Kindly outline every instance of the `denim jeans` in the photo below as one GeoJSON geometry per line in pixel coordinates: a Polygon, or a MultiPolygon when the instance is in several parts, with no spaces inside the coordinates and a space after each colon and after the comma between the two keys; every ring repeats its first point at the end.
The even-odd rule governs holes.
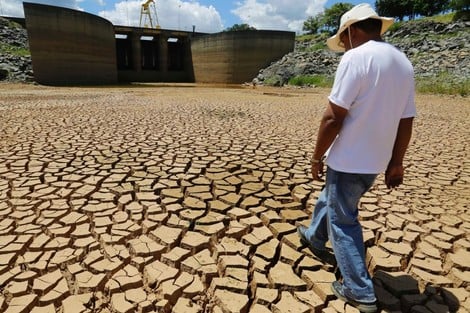
{"type": "Polygon", "coordinates": [[[367,270],[365,262],[365,249],[363,240],[362,227],[358,220],[358,203],[362,195],[370,189],[377,175],[373,174],[354,174],[335,171],[328,167],[326,174],[326,183],[316,203],[310,225],[305,233],[306,237],[315,248],[324,250],[326,241],[330,240],[339,268],[343,277],[343,291],[346,296],[354,300],[365,302],[374,302],[376,299],[371,278],[367,270]]]}

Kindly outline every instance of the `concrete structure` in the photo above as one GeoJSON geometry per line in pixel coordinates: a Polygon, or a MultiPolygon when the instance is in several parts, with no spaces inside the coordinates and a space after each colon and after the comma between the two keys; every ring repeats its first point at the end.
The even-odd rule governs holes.
{"type": "Polygon", "coordinates": [[[114,84],[118,82],[114,33],[114,27],[109,21],[94,15],[79,11],[69,9],[31,3],[23,3],[26,21],[34,75],[36,81],[41,84],[50,85],[77,85],[114,84]]]}
{"type": "Polygon", "coordinates": [[[197,82],[212,83],[210,82],[229,83],[241,83],[250,81],[258,74],[259,70],[267,66],[273,61],[280,59],[286,54],[292,51],[294,47],[295,34],[290,32],[276,31],[268,31],[248,30],[246,31],[226,32],[200,37],[194,38],[191,43],[191,48],[195,79],[197,82]]]}
{"type": "Polygon", "coordinates": [[[114,84],[120,82],[193,82],[233,84],[249,81],[257,75],[258,71],[294,49],[295,34],[291,32],[273,31],[246,31],[209,34],[160,29],[141,28],[121,26],[113,26],[109,21],[94,15],[79,11],[53,6],[30,3],[23,3],[29,40],[35,79],[39,84],[54,85],[81,85],[114,84]]]}
{"type": "Polygon", "coordinates": [[[193,65],[191,55],[191,41],[193,37],[201,35],[196,33],[160,29],[140,28],[120,26],[115,26],[118,78],[120,82],[194,82],[193,65]]]}

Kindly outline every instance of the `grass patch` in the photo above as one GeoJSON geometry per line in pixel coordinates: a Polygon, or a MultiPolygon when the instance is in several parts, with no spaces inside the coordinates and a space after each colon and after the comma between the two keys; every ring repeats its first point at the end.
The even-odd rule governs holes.
{"type": "Polygon", "coordinates": [[[430,77],[416,77],[416,88],[417,92],[422,93],[440,94],[449,95],[459,95],[465,97],[470,94],[470,78],[466,78],[462,79],[454,76],[447,72],[442,72],[436,76],[430,77]]]}
{"type": "Polygon", "coordinates": [[[273,86],[281,86],[281,83],[282,79],[278,76],[276,75],[272,77],[267,77],[263,82],[264,85],[273,86]]]}
{"type": "Polygon", "coordinates": [[[436,15],[428,17],[423,17],[422,19],[426,21],[430,21],[440,23],[448,24],[453,22],[454,20],[455,12],[450,12],[452,13],[436,15]]]}
{"type": "Polygon", "coordinates": [[[300,86],[313,86],[331,88],[333,84],[334,79],[333,78],[325,75],[308,75],[304,76],[296,76],[289,79],[288,83],[289,85],[300,86]]]}
{"type": "Polygon", "coordinates": [[[7,23],[7,26],[8,28],[23,29],[23,26],[22,26],[18,23],[12,20],[8,19],[6,19],[7,23]]]}
{"type": "Polygon", "coordinates": [[[299,47],[298,46],[297,51],[302,52],[313,52],[327,49],[327,46],[326,41],[322,41],[320,42],[311,42],[313,43],[309,46],[305,47],[299,47]]]}
{"type": "Polygon", "coordinates": [[[296,36],[295,40],[300,42],[311,41],[316,39],[317,35],[318,34],[306,34],[302,35],[296,36]]]}
{"type": "Polygon", "coordinates": [[[314,51],[323,50],[327,48],[327,46],[326,41],[321,41],[323,42],[318,42],[310,46],[307,50],[308,51],[312,52],[314,51]]]}
{"type": "Polygon", "coordinates": [[[407,24],[418,24],[424,22],[431,22],[438,23],[449,24],[455,21],[455,12],[452,12],[452,13],[437,15],[429,17],[421,17],[416,19],[404,21],[397,21],[393,24],[390,27],[388,31],[392,33],[398,30],[402,27],[407,24]]]}
{"type": "Polygon", "coordinates": [[[392,33],[398,30],[402,27],[404,22],[400,21],[396,21],[398,22],[395,22],[389,27],[388,32],[392,33]]]}
{"type": "Polygon", "coordinates": [[[1,44],[0,42],[0,53],[2,54],[6,54],[23,57],[26,56],[30,56],[30,52],[29,49],[24,48],[10,45],[8,44],[1,44]]]}
{"type": "MultiPolygon", "coordinates": [[[[463,80],[447,72],[443,72],[435,76],[429,77],[416,77],[416,91],[419,93],[437,94],[450,95],[459,95],[465,97],[470,96],[470,78],[466,78],[463,80]]],[[[327,88],[331,88],[335,78],[325,75],[306,75],[304,76],[296,76],[289,79],[288,84],[294,86],[313,86],[327,88]]]]}
{"type": "Polygon", "coordinates": [[[324,32],[320,32],[320,33],[311,34],[307,34],[301,35],[296,36],[295,40],[299,42],[321,42],[326,41],[326,39],[330,36],[328,33],[324,32]]]}

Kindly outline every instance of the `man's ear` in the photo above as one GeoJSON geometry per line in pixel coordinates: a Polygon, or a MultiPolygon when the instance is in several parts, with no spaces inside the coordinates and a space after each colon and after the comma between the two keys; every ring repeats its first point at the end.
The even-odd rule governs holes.
{"type": "Polygon", "coordinates": [[[359,30],[354,24],[350,26],[350,33],[351,37],[355,37],[357,35],[357,31],[359,30]]]}

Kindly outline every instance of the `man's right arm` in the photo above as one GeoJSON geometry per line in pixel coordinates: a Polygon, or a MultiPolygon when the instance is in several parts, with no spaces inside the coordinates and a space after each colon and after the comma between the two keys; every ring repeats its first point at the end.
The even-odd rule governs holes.
{"type": "Polygon", "coordinates": [[[391,158],[385,173],[385,183],[388,188],[392,188],[397,187],[403,182],[404,171],[403,166],[403,160],[411,138],[412,133],[413,121],[413,117],[408,118],[404,118],[400,120],[391,158]]]}
{"type": "Polygon", "coordinates": [[[313,155],[313,160],[317,160],[317,162],[311,164],[311,169],[313,180],[320,180],[323,173],[323,162],[322,160],[324,155],[335,139],[342,127],[345,118],[348,112],[347,110],[335,104],[330,101],[324,113],[318,130],[317,139],[313,155]]]}

